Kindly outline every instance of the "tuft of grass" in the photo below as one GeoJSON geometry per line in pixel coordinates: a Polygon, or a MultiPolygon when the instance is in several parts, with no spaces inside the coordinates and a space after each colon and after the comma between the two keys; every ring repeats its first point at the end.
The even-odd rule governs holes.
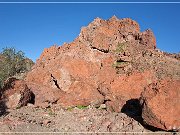
{"type": "Polygon", "coordinates": [[[89,107],[87,106],[79,105],[75,106],[79,109],[87,109],[89,107]]]}
{"type": "Polygon", "coordinates": [[[56,115],[54,111],[50,108],[48,108],[48,112],[49,116],[55,116],[56,115]]]}

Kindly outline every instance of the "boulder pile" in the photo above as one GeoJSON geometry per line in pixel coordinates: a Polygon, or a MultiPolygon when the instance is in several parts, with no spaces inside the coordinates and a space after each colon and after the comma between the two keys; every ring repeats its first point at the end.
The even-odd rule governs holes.
{"type": "MultiPolygon", "coordinates": [[[[61,46],[53,46],[44,50],[40,57],[36,62],[31,71],[27,75],[25,79],[25,84],[20,85],[18,80],[17,83],[17,87],[22,86],[22,89],[28,93],[23,95],[25,101],[29,100],[28,88],[35,94],[35,106],[45,107],[57,104],[65,108],[79,106],[77,105],[86,106],[91,105],[97,107],[105,104],[109,111],[121,112],[123,107],[130,100],[134,101],[139,100],[141,108],[143,121],[151,126],[165,130],[178,130],[180,126],[180,110],[179,106],[180,96],[180,60],[166,54],[156,48],[156,40],[153,32],[149,29],[141,33],[139,24],[130,18],[120,19],[114,16],[108,20],[97,18],[86,27],[83,27],[78,37],[72,43],[66,43],[61,46]]],[[[26,103],[22,100],[20,105],[25,105],[26,103]]],[[[8,106],[17,106],[9,103],[8,106]]],[[[13,93],[12,96],[19,96],[13,93]]]]}

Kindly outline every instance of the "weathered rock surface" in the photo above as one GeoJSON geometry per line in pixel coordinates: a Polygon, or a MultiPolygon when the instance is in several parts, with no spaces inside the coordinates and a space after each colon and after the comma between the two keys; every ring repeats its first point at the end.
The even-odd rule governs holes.
{"type": "Polygon", "coordinates": [[[16,108],[17,108],[27,105],[28,102],[32,102],[33,94],[29,89],[23,80],[18,80],[14,78],[8,78],[10,79],[6,80],[4,88],[2,90],[3,92],[1,98],[2,102],[4,102],[4,107],[13,109],[16,108]]]}
{"type": "Polygon", "coordinates": [[[150,125],[161,129],[168,130],[173,130],[175,131],[180,130],[180,104],[180,80],[173,80],[175,81],[169,80],[164,80],[160,82],[153,83],[147,87],[146,87],[141,96],[141,103],[143,108],[142,111],[142,116],[145,122],[150,125]]]}
{"type": "MultiPolygon", "coordinates": [[[[137,89],[137,92],[131,95],[127,94],[121,95],[120,93],[124,91],[128,93],[132,91],[128,85],[131,83],[128,79],[132,80],[133,76],[126,79],[126,75],[121,77],[116,73],[118,72],[122,74],[127,72],[131,72],[134,68],[132,64],[134,57],[144,50],[149,49],[154,49],[156,45],[154,34],[149,30],[141,33],[138,23],[130,19],[119,19],[114,16],[112,18],[106,21],[99,18],[96,19],[86,27],[83,27],[79,36],[71,43],[59,47],[53,46],[48,49],[45,49],[30,73],[27,76],[26,80],[29,86],[40,86],[32,89],[35,95],[41,95],[44,97],[36,96],[36,105],[43,103],[47,99],[52,103],[56,101],[63,106],[73,106],[78,104],[85,105],[93,104],[95,105],[99,105],[105,101],[103,93],[108,94],[101,89],[99,89],[102,85],[106,85],[109,87],[104,89],[109,89],[111,94],[108,100],[110,100],[114,104],[118,98],[123,101],[121,107],[126,100],[132,97],[135,98],[139,97],[143,88],[148,82],[143,77],[145,73],[137,73],[134,78],[139,78],[133,83],[143,82],[139,85],[142,89],[137,89]],[[52,93],[57,97],[55,98],[50,94],[45,93],[52,93]],[[123,81],[125,83],[119,83],[119,81],[123,81]]],[[[148,78],[153,79],[154,74],[147,73],[148,78]]]]}
{"type": "MultiPolygon", "coordinates": [[[[180,80],[180,61],[176,58],[165,54],[156,48],[156,40],[152,31],[149,29],[141,33],[138,23],[128,18],[123,19],[119,19],[114,16],[108,20],[104,20],[97,18],[91,23],[87,27],[83,27],[78,37],[71,43],[66,43],[61,46],[53,46],[44,50],[40,57],[36,62],[32,69],[32,71],[28,73],[26,79],[25,79],[28,86],[35,95],[35,106],[41,106],[46,107],[53,104],[57,104],[65,108],[72,107],[79,105],[85,106],[92,105],[97,107],[104,103],[108,110],[120,112],[127,101],[132,99],[137,100],[140,96],[145,87],[155,81],[162,80],[165,78],[169,78],[173,80],[180,80]]],[[[153,125],[163,129],[165,129],[158,125],[153,125]]],[[[172,97],[176,95],[172,95],[172,97]]]]}
{"type": "Polygon", "coordinates": [[[156,79],[155,74],[154,76],[153,72],[147,71],[143,73],[134,73],[130,76],[127,76],[125,75],[115,78],[114,81],[107,85],[108,84],[104,85],[105,84],[100,85],[99,90],[105,97],[106,103],[109,109],[116,112],[120,112],[122,108],[126,103],[126,101],[130,100],[131,99],[137,99],[139,98],[141,93],[147,85],[151,83],[152,81],[156,79]]]}

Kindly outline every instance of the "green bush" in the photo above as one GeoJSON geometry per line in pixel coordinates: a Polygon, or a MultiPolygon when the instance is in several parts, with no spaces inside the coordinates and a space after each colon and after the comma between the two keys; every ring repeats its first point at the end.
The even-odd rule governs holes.
{"type": "Polygon", "coordinates": [[[87,109],[89,107],[87,106],[79,105],[75,106],[79,109],[87,109]]]}
{"type": "Polygon", "coordinates": [[[16,51],[16,49],[12,47],[10,48],[3,48],[3,50],[0,54],[0,88],[2,88],[4,81],[9,77],[17,75],[17,74],[25,72],[29,70],[30,69],[29,67],[33,65],[33,62],[32,61],[27,64],[27,60],[31,61],[25,57],[23,52],[21,51],[16,51]]]}

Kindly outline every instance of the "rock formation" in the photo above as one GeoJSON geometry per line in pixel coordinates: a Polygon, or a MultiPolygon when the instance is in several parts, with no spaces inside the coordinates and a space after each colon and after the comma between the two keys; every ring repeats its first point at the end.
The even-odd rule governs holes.
{"type": "MultiPolygon", "coordinates": [[[[71,43],[66,43],[61,46],[53,46],[44,50],[40,57],[37,61],[31,72],[29,72],[26,78],[26,83],[36,96],[35,101],[35,106],[47,106],[53,104],[58,104],[65,108],[79,105],[88,106],[88,105],[99,106],[103,103],[107,105],[108,110],[119,112],[129,99],[139,99],[142,91],[154,81],[161,80],[165,77],[174,80],[180,80],[180,61],[177,59],[166,55],[162,52],[156,49],[156,40],[153,32],[149,29],[141,33],[138,23],[128,18],[123,19],[119,19],[114,16],[108,20],[104,20],[97,18],[91,23],[87,27],[83,27],[78,37],[71,43]]],[[[148,124],[164,129],[147,120],[148,124]]],[[[144,109],[143,114],[147,111],[148,110],[144,109]]]]}
{"type": "Polygon", "coordinates": [[[159,82],[153,83],[147,87],[145,89],[142,93],[141,99],[141,103],[143,108],[142,112],[142,116],[144,120],[147,124],[152,125],[155,127],[166,130],[173,130],[175,131],[180,130],[180,105],[180,80],[173,81],[168,80],[164,80],[159,82]]]}

